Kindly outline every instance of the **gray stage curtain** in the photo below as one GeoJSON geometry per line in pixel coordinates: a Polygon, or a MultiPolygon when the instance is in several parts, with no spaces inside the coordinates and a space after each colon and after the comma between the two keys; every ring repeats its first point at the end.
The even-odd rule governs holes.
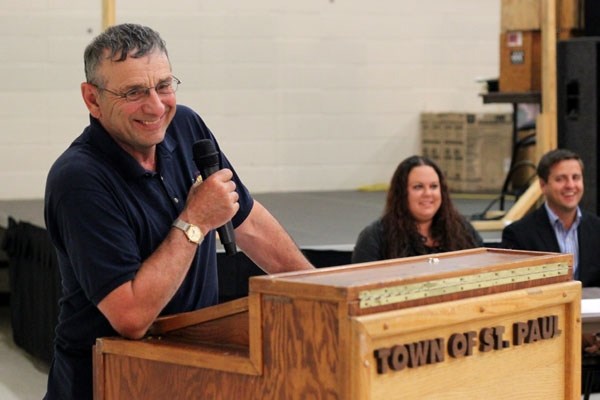
{"type": "Polygon", "coordinates": [[[25,222],[17,222],[10,217],[2,246],[9,258],[9,270],[10,304],[11,322],[14,342],[32,355],[50,364],[53,352],[54,331],[58,317],[58,301],[60,294],[60,276],[55,253],[45,229],[25,222]]]}

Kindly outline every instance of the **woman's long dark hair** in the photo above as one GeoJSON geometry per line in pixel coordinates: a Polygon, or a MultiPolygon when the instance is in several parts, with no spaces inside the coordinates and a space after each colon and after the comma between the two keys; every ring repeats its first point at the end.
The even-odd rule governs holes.
{"type": "Polygon", "coordinates": [[[417,222],[408,207],[408,177],[411,170],[418,166],[429,166],[434,169],[439,179],[441,194],[441,205],[433,219],[431,229],[432,239],[439,243],[439,251],[448,251],[459,250],[476,247],[475,239],[464,223],[464,219],[452,204],[447,183],[439,167],[428,158],[420,156],[411,156],[400,163],[393,175],[387,195],[386,204],[382,218],[384,233],[384,238],[383,250],[386,258],[394,258],[425,254],[429,253],[422,238],[417,229],[417,222]]]}

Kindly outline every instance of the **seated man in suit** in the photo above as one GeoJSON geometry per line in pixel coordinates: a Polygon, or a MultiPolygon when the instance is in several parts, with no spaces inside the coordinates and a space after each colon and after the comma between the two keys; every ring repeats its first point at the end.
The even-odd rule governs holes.
{"type": "Polygon", "coordinates": [[[583,172],[583,162],[577,154],[565,149],[556,149],[545,154],[538,163],[537,172],[540,186],[546,202],[536,210],[504,228],[501,247],[511,249],[572,253],[574,258],[574,278],[581,281],[583,287],[593,287],[600,286],[600,217],[580,209],[579,204],[584,191],[583,172]]]}

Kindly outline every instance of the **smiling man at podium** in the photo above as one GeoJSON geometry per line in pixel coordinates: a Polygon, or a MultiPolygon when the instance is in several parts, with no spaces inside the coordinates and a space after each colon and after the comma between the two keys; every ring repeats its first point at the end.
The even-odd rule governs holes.
{"type": "Polygon", "coordinates": [[[46,399],[79,400],[92,399],[92,349],[97,337],[118,335],[135,339],[142,338],[158,315],[196,310],[218,302],[218,282],[215,229],[231,223],[239,247],[267,273],[312,268],[284,229],[261,204],[253,199],[199,115],[176,101],[175,92],[181,82],[173,75],[165,44],[156,31],[139,25],[124,24],[108,28],[87,47],[84,55],[86,80],[81,86],[81,94],[90,114],[90,124],[53,165],[48,175],[45,202],[45,219],[49,234],[57,252],[63,291],[46,399]],[[215,163],[200,172],[191,148],[201,140],[214,144],[215,163]],[[196,178],[205,174],[203,182],[196,178]]]}

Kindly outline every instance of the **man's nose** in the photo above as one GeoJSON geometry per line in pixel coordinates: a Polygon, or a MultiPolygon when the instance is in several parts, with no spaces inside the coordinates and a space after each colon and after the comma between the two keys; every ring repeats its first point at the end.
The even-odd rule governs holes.
{"type": "Polygon", "coordinates": [[[144,107],[150,107],[154,111],[159,110],[160,114],[165,109],[165,105],[162,101],[161,97],[154,88],[149,88],[147,94],[143,99],[144,107]]]}

